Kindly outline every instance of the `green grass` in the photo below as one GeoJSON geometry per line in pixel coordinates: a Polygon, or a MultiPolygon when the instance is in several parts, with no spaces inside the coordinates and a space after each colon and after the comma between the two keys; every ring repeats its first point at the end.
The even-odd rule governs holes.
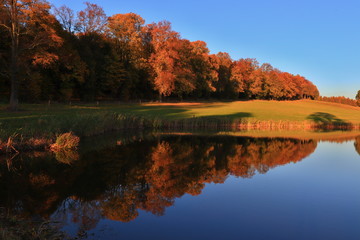
{"type": "Polygon", "coordinates": [[[254,101],[185,103],[119,104],[87,104],[70,105],[54,104],[49,106],[45,104],[27,104],[21,105],[21,111],[15,112],[7,112],[4,105],[0,105],[0,139],[15,133],[23,134],[27,136],[52,135],[72,131],[79,135],[94,135],[114,129],[143,128],[160,128],[165,125],[169,128],[191,124],[192,128],[202,127],[206,128],[208,123],[210,127],[220,123],[224,125],[237,121],[242,123],[249,122],[290,122],[294,124],[308,122],[336,124],[360,124],[360,108],[340,104],[306,100],[294,101],[269,101],[258,100],[254,101]]]}

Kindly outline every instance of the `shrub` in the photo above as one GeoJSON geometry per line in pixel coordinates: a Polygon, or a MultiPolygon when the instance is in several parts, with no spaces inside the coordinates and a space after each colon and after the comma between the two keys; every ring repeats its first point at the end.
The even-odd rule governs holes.
{"type": "Polygon", "coordinates": [[[67,149],[73,149],[77,148],[79,144],[80,138],[72,133],[73,132],[67,132],[69,133],[64,133],[57,136],[55,143],[51,145],[51,149],[54,151],[57,151],[67,149]]]}

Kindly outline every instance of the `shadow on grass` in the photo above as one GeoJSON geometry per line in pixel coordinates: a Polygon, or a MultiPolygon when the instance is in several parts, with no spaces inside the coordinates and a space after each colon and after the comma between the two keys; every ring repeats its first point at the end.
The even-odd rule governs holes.
{"type": "Polygon", "coordinates": [[[101,112],[112,112],[122,114],[142,115],[152,117],[158,117],[166,119],[180,118],[190,118],[193,116],[187,112],[191,109],[210,108],[220,107],[224,104],[186,105],[149,105],[127,104],[103,104],[99,106],[87,105],[75,105],[71,106],[62,104],[54,104],[50,106],[44,104],[42,105],[24,105],[24,111],[10,112],[4,111],[0,111],[0,120],[5,120],[32,119],[36,119],[40,117],[49,117],[64,116],[76,114],[91,114],[101,112]]]}
{"type": "MultiPolygon", "coordinates": [[[[119,112],[125,113],[136,114],[140,114],[153,117],[158,117],[166,119],[170,119],[174,118],[179,119],[191,118],[195,116],[189,113],[190,109],[187,107],[196,108],[213,108],[221,106],[222,105],[214,105],[198,106],[194,105],[196,106],[135,106],[131,108],[124,109],[124,110],[119,112]]],[[[230,115],[223,115],[226,116],[232,116],[230,115]]]]}
{"type": "Polygon", "coordinates": [[[172,107],[160,106],[140,106],[138,107],[127,109],[124,111],[118,111],[118,113],[124,114],[128,114],[151,119],[155,118],[167,120],[180,119],[190,118],[191,116],[188,112],[188,110],[186,109],[172,107]]]}
{"type": "Polygon", "coordinates": [[[240,120],[244,118],[248,118],[253,117],[253,114],[248,112],[240,112],[236,113],[223,115],[212,115],[202,117],[204,118],[210,118],[223,119],[240,120]]]}
{"type": "Polygon", "coordinates": [[[352,124],[342,119],[337,118],[335,115],[329,113],[319,112],[315,112],[306,118],[313,121],[320,126],[331,126],[337,128],[351,128],[352,124]]]}

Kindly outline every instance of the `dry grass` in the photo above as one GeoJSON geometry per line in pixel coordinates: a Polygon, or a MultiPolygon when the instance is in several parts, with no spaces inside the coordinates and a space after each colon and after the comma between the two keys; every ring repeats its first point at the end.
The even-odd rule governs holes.
{"type": "Polygon", "coordinates": [[[51,150],[57,152],[57,151],[66,150],[76,149],[78,147],[80,140],[80,138],[72,133],[73,132],[67,132],[69,133],[64,133],[59,135],[56,139],[55,143],[50,145],[51,150]]]}
{"type": "Polygon", "coordinates": [[[174,131],[160,132],[154,133],[154,136],[175,135],[184,136],[195,135],[224,136],[248,137],[253,138],[272,138],[270,139],[282,138],[304,140],[306,141],[311,140],[325,142],[332,142],[341,143],[349,141],[354,141],[355,139],[360,137],[360,131],[340,131],[342,130],[334,131],[311,131],[302,129],[294,130],[288,130],[280,129],[272,131],[265,130],[253,129],[254,130],[238,131],[224,131],[212,133],[202,132],[192,132],[190,131],[186,132],[174,131]]]}
{"type": "Polygon", "coordinates": [[[20,135],[18,134],[14,134],[7,139],[7,141],[1,141],[0,139],[0,154],[5,153],[17,153],[21,151],[27,151],[44,150],[50,146],[53,142],[52,139],[44,138],[46,137],[36,138],[33,137],[29,138],[24,138],[20,135]]]}

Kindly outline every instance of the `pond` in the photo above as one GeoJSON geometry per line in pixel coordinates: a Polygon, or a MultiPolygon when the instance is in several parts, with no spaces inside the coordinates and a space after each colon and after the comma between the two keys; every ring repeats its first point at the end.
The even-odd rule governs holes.
{"type": "MultiPolygon", "coordinates": [[[[81,146],[79,152],[66,152],[52,153],[36,152],[1,159],[0,174],[0,194],[1,222],[10,219],[24,219],[35,234],[41,234],[44,221],[51,223],[73,239],[351,239],[360,239],[360,138],[325,141],[311,139],[250,137],[221,135],[181,134],[152,134],[148,136],[134,136],[124,139],[113,136],[103,139],[90,139],[81,146]]],[[[2,234],[17,235],[8,229],[10,224],[1,226],[2,234]]]]}

